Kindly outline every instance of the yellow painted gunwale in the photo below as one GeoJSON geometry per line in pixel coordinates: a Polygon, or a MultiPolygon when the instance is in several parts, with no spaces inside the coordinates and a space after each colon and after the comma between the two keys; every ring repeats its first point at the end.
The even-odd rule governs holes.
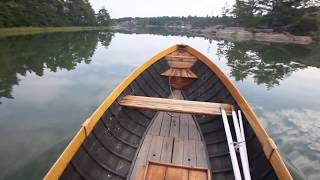
{"type": "MultiPolygon", "coordinates": [[[[174,45],[154,56],[148,60],[129,75],[126,79],[122,81],[102,103],[97,109],[83,124],[80,129],[63,152],[51,168],[44,178],[46,180],[51,180],[59,178],[70,161],[86,137],[92,130],[96,124],[103,114],[122,92],[125,88],[129,86],[140,74],[150,66],[167,55],[177,50],[179,45],[174,45]]],[[[191,54],[196,57],[208,66],[220,79],[224,84],[236,101],[244,114],[255,133],[263,148],[263,150],[266,156],[270,161],[279,179],[288,180],[292,178],[288,170],[282,160],[276,146],[265,130],[255,114],[249,105],[246,101],[240,94],[240,93],[229,78],[225,75],[221,69],[208,58],[198,51],[189,46],[184,45],[184,49],[191,54]]]]}
{"type": "Polygon", "coordinates": [[[177,49],[177,45],[175,45],[167,49],[154,56],[139,67],[130,74],[126,79],[122,81],[102,103],[92,115],[85,121],[80,129],[76,135],[69,144],[51,168],[44,178],[46,180],[54,180],[59,178],[70,161],[84,140],[86,136],[90,133],[96,124],[103,114],[116,99],[120,95],[124,89],[130,85],[132,81],[136,79],[143,71],[156,62],[161,59],[165,56],[173,52],[177,49]]]}
{"type": "Polygon", "coordinates": [[[223,72],[215,63],[198,51],[187,45],[186,49],[189,53],[196,57],[204,63],[216,74],[226,87],[234,98],[243,113],[251,126],[257,137],[262,146],[264,153],[270,162],[273,168],[279,179],[284,180],[291,180],[293,179],[290,173],[284,163],[280,155],[274,142],[267,133],[260,122],[249,104],[241,94],[232,82],[230,78],[223,73],[223,72]]]}

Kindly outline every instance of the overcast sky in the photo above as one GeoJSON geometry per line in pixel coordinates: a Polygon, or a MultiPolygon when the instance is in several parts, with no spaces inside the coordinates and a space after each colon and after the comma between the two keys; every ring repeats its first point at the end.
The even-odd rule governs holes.
{"type": "Polygon", "coordinates": [[[112,18],[127,17],[142,17],[165,16],[186,16],[190,15],[194,16],[219,15],[221,14],[221,10],[227,2],[230,7],[234,2],[236,0],[89,0],[92,6],[96,11],[103,6],[108,10],[112,18]]]}

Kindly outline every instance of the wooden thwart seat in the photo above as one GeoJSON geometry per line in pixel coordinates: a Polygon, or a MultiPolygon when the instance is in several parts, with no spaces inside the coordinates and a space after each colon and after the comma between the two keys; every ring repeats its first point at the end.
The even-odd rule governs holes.
{"type": "Polygon", "coordinates": [[[221,111],[220,108],[223,107],[228,115],[231,115],[232,109],[232,105],[228,104],[218,103],[205,102],[193,101],[181,100],[162,98],[161,98],[138,96],[126,95],[128,96],[123,97],[123,98],[120,102],[121,105],[124,106],[136,108],[148,109],[157,111],[161,111],[176,112],[194,114],[212,115],[213,116],[217,115],[221,115],[221,111]]]}

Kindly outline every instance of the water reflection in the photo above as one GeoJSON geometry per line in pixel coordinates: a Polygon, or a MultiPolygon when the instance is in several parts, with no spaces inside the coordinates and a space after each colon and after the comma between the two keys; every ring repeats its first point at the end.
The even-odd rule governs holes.
{"type": "Polygon", "coordinates": [[[166,27],[168,28],[160,27],[150,27],[146,28],[142,27],[138,27],[136,28],[132,28],[117,30],[115,31],[117,32],[125,34],[150,34],[166,36],[184,36],[189,38],[190,37],[198,37],[195,35],[187,29],[181,29],[166,27]]]}
{"type": "Polygon", "coordinates": [[[215,61],[225,73],[233,75],[233,79],[239,80],[235,84],[239,89],[241,93],[255,109],[258,116],[262,118],[264,125],[278,146],[280,151],[285,159],[309,179],[319,179],[319,136],[317,131],[320,127],[317,120],[319,116],[320,80],[320,51],[319,47],[288,45],[260,44],[249,42],[236,42],[212,41],[211,45],[205,38],[189,38],[178,36],[133,35],[105,32],[79,32],[75,33],[58,33],[0,39],[0,92],[8,91],[8,95],[0,97],[15,96],[14,100],[2,98],[3,104],[0,105],[0,154],[2,155],[0,165],[0,179],[41,179],[68,143],[83,122],[97,107],[102,101],[132,70],[154,54],[176,43],[184,43],[190,45],[212,59],[218,59],[218,54],[222,59],[215,61]],[[269,75],[277,80],[276,82],[264,77],[269,75]],[[271,85],[271,89],[264,88],[267,83],[271,85]],[[5,81],[5,86],[1,83],[5,81]]]}
{"type": "Polygon", "coordinates": [[[312,50],[304,46],[292,45],[282,45],[276,44],[268,45],[259,43],[247,42],[234,42],[220,41],[218,44],[218,56],[224,56],[227,60],[227,64],[231,69],[230,75],[234,77],[236,81],[240,81],[245,79],[249,76],[253,77],[255,82],[259,85],[264,83],[269,89],[275,86],[280,84],[280,81],[287,77],[291,75],[291,73],[300,69],[304,69],[308,66],[302,61],[310,54],[312,50]]]}
{"type": "Polygon", "coordinates": [[[278,143],[282,153],[287,157],[297,170],[298,169],[303,172],[307,179],[318,179],[318,174],[320,171],[320,133],[319,135],[320,121],[319,123],[320,112],[309,109],[285,109],[269,112],[262,108],[258,112],[261,113],[262,119],[266,128],[271,130],[270,134],[277,143],[278,143]]]}
{"type": "Polygon", "coordinates": [[[34,73],[39,76],[43,75],[45,69],[55,72],[59,69],[64,69],[69,71],[74,69],[79,64],[83,62],[89,64],[96,48],[98,41],[100,41],[103,46],[108,47],[114,34],[110,32],[76,32],[74,33],[55,33],[26,36],[9,37],[1,39],[0,40],[0,97],[10,98],[14,98],[11,93],[13,85],[19,85],[19,80],[18,75],[25,76],[27,72],[34,73]]]}
{"type": "MultiPolygon", "coordinates": [[[[204,36],[204,39],[209,40],[210,44],[213,41],[218,41],[217,46],[217,53],[218,57],[224,56],[227,60],[227,64],[231,69],[230,75],[235,78],[236,81],[241,81],[245,79],[249,76],[253,77],[256,84],[260,85],[261,84],[265,85],[269,89],[275,86],[280,85],[280,81],[290,76],[292,72],[311,66],[320,67],[320,63],[314,59],[320,59],[318,51],[320,47],[315,45],[311,46],[288,44],[275,44],[258,42],[244,41],[234,41],[232,42],[224,40],[220,40],[215,37],[211,40],[204,36]]],[[[186,29],[165,28],[152,27],[148,28],[135,28],[116,31],[119,32],[129,34],[153,34],[165,36],[175,36],[196,37],[193,33],[186,29]]]]}

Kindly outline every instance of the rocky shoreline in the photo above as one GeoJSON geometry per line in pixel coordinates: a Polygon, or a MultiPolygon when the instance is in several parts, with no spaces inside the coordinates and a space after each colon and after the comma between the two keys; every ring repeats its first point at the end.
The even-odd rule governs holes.
{"type": "Polygon", "coordinates": [[[248,29],[240,27],[226,27],[216,26],[214,27],[206,28],[202,30],[190,30],[193,32],[200,35],[203,35],[208,38],[214,36],[221,39],[237,41],[250,41],[250,40],[262,42],[286,43],[297,44],[311,44],[313,39],[309,36],[296,36],[286,32],[282,33],[273,32],[273,30],[271,29],[260,29],[248,28],[248,29]]]}
{"type": "Polygon", "coordinates": [[[231,41],[253,41],[275,43],[296,44],[300,44],[307,45],[312,43],[313,41],[311,36],[296,36],[291,34],[287,32],[281,33],[275,32],[271,29],[257,29],[253,28],[233,27],[226,27],[219,25],[214,26],[201,29],[194,28],[188,27],[184,27],[170,26],[164,27],[158,26],[160,27],[150,26],[145,27],[135,26],[122,26],[117,25],[110,28],[116,31],[119,30],[123,30],[134,33],[139,33],[139,30],[146,28],[163,28],[167,30],[165,31],[176,33],[180,31],[182,33],[186,33],[190,34],[194,36],[204,37],[210,39],[221,39],[231,41]]]}

